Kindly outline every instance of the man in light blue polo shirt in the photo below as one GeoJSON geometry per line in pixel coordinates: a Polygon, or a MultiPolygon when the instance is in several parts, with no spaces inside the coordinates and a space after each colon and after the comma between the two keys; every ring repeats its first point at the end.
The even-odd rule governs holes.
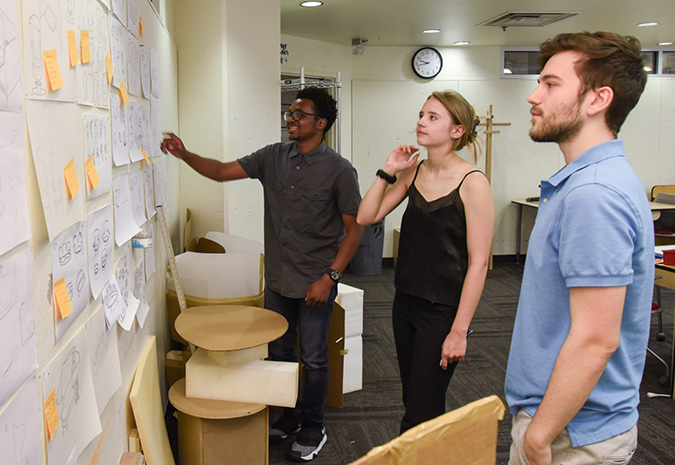
{"type": "Polygon", "coordinates": [[[532,123],[530,137],[536,142],[557,142],[567,165],[541,184],[540,203],[534,228],[531,234],[506,376],[505,395],[514,418],[510,464],[572,464],[629,463],[636,446],[639,393],[649,332],[654,266],[653,222],[644,187],[629,164],[617,134],[626,117],[638,101],[646,83],[638,39],[605,32],[561,34],[542,43],[539,63],[542,68],[538,86],[530,96],[532,123]]]}

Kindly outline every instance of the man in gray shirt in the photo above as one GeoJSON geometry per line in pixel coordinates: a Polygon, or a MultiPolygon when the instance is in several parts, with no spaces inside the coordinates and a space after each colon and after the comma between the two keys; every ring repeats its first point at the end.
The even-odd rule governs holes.
{"type": "Polygon", "coordinates": [[[281,361],[297,361],[296,344],[299,329],[301,358],[305,376],[304,389],[294,409],[286,409],[280,419],[270,427],[270,443],[280,443],[292,434],[299,432],[288,457],[297,461],[313,460],[327,440],[324,424],[324,411],[328,382],[327,332],[337,289],[337,283],[359,246],[363,229],[355,222],[360,200],[356,171],[348,161],[325,144],[324,136],[337,118],[337,103],[325,90],[311,87],[301,90],[285,116],[290,142],[272,144],[236,161],[226,163],[201,157],[186,150],[181,140],[173,134],[167,134],[161,146],[163,153],[168,152],[184,161],[202,175],[218,181],[227,181],[245,178],[256,178],[263,184],[265,203],[265,307],[286,317],[290,329],[280,339],[269,344],[271,359],[281,361]]]}

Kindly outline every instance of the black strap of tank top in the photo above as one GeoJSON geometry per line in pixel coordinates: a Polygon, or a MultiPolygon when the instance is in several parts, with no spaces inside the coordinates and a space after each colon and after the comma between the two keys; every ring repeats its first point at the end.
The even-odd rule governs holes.
{"type": "Polygon", "coordinates": [[[468,175],[469,175],[475,172],[479,172],[483,173],[480,170],[476,169],[477,170],[473,170],[465,174],[465,175],[460,182],[456,189],[459,190],[462,184],[468,175]]]}

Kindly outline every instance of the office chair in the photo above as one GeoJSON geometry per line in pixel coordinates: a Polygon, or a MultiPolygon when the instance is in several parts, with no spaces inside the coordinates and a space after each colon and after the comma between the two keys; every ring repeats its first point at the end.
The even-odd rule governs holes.
{"type": "MultiPolygon", "coordinates": [[[[660,287],[655,284],[654,296],[656,301],[652,302],[651,313],[652,315],[657,314],[657,319],[658,329],[656,339],[658,341],[665,341],[665,334],[663,330],[662,313],[660,287]]],[[[670,369],[667,362],[658,355],[648,346],[647,351],[659,361],[665,368],[665,376],[659,377],[659,383],[662,385],[667,385],[670,374],[670,369]]],[[[660,279],[660,275],[654,278],[656,279],[660,279]]]]}

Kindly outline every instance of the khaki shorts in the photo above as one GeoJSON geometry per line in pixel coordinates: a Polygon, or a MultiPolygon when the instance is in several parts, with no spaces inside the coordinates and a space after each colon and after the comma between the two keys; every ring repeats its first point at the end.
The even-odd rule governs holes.
{"type": "MultiPolygon", "coordinates": [[[[553,465],[621,465],[628,464],[632,458],[637,446],[637,424],[630,429],[623,433],[600,442],[576,448],[572,447],[566,428],[556,437],[551,446],[553,465]]],[[[512,436],[509,465],[530,465],[523,451],[523,443],[525,432],[533,419],[522,409],[513,419],[512,436]]]]}

